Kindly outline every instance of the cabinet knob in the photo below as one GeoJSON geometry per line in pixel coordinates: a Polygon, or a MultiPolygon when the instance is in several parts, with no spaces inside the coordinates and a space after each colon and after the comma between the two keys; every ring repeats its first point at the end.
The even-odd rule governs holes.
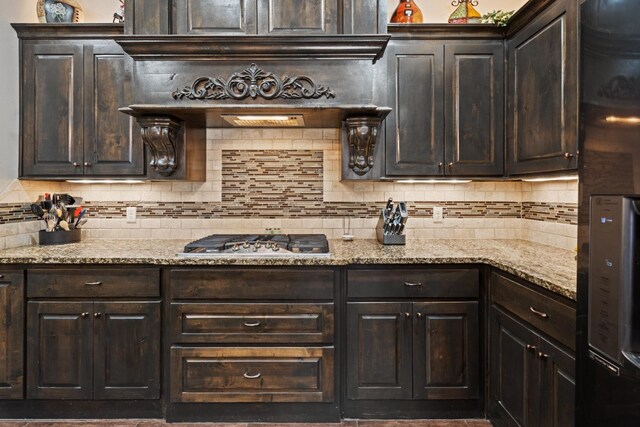
{"type": "Polygon", "coordinates": [[[81,165],[81,164],[77,162],[73,162],[73,166],[76,167],[80,167],[81,165]]]}
{"type": "Polygon", "coordinates": [[[93,315],[95,316],[93,317],[98,318],[102,316],[102,313],[100,312],[98,312],[93,315]]]}
{"type": "Polygon", "coordinates": [[[0,274],[0,279],[4,278],[4,274],[0,274]]]}
{"type": "Polygon", "coordinates": [[[538,358],[542,360],[547,360],[549,356],[549,355],[546,354],[542,352],[539,352],[538,354],[538,358]]]}
{"type": "Polygon", "coordinates": [[[564,156],[564,158],[568,160],[572,160],[574,158],[574,154],[569,153],[565,153],[564,156]]]}
{"type": "Polygon", "coordinates": [[[411,317],[411,313],[407,312],[404,313],[405,318],[409,318],[411,317]]]}
{"type": "Polygon", "coordinates": [[[419,313],[416,314],[416,316],[419,320],[420,319],[423,317],[423,314],[419,312],[419,313]]]}
{"type": "Polygon", "coordinates": [[[548,319],[549,317],[549,315],[543,312],[541,312],[535,309],[535,307],[531,306],[530,309],[531,312],[536,315],[544,319],[548,319]]]}
{"type": "Polygon", "coordinates": [[[455,163],[451,162],[449,164],[448,162],[448,166],[451,170],[453,168],[454,164],[455,163]]]}
{"type": "Polygon", "coordinates": [[[92,164],[88,162],[84,162],[84,166],[87,167],[91,167],[92,165],[92,164]]]}
{"type": "Polygon", "coordinates": [[[81,317],[84,318],[88,317],[89,313],[87,312],[83,312],[82,314],[81,312],[81,317]]]}
{"type": "Polygon", "coordinates": [[[439,168],[442,168],[444,165],[441,161],[438,165],[439,168]]]}
{"type": "Polygon", "coordinates": [[[526,347],[527,350],[530,351],[534,351],[536,350],[536,346],[531,345],[527,344],[526,347]]]}

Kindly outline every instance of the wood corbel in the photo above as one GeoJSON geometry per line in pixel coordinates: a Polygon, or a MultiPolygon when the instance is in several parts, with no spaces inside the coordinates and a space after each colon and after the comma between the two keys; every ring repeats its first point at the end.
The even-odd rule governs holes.
{"type": "Polygon", "coordinates": [[[178,141],[177,137],[183,126],[183,123],[167,116],[145,116],[137,118],[138,123],[141,127],[142,137],[145,144],[149,146],[151,158],[149,165],[151,167],[163,176],[169,176],[178,168],[178,141]]]}
{"type": "Polygon", "coordinates": [[[369,172],[374,166],[374,151],[378,136],[381,119],[377,117],[354,117],[346,119],[347,135],[347,140],[349,148],[349,168],[358,175],[362,176],[369,172]]]}

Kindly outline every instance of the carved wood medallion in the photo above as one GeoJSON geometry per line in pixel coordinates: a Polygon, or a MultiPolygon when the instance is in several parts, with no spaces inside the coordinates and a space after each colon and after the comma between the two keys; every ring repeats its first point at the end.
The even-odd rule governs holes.
{"type": "Polygon", "coordinates": [[[173,99],[178,100],[186,98],[193,100],[220,100],[229,99],[242,100],[248,98],[255,99],[259,97],[269,100],[280,98],[287,99],[317,99],[321,97],[334,98],[335,94],[331,89],[315,83],[309,76],[298,76],[290,77],[284,76],[280,78],[272,73],[261,69],[253,62],[245,71],[233,73],[227,80],[217,77],[202,77],[195,80],[193,84],[182,89],[178,89],[172,93],[173,99]]]}

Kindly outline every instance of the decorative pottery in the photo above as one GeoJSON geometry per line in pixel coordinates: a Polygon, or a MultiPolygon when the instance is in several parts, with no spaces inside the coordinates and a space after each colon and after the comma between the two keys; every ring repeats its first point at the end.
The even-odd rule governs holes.
{"type": "Polygon", "coordinates": [[[423,18],[422,13],[414,1],[410,0],[400,0],[398,5],[393,14],[391,18],[391,23],[423,23],[423,18]]]}
{"type": "Polygon", "coordinates": [[[44,23],[78,23],[84,21],[84,15],[82,6],[78,0],[37,0],[37,14],[39,22],[44,23]]]}
{"type": "Polygon", "coordinates": [[[452,5],[457,7],[454,11],[449,17],[448,22],[454,24],[464,24],[481,23],[481,15],[475,8],[478,4],[478,0],[452,0],[452,5]]]}

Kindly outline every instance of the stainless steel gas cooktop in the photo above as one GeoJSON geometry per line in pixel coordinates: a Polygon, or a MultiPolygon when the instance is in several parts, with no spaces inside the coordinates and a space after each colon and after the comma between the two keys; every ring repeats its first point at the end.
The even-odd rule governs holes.
{"type": "Polygon", "coordinates": [[[329,246],[325,234],[295,234],[285,235],[281,234],[269,235],[242,235],[238,234],[220,235],[214,234],[186,245],[183,252],[178,256],[191,257],[225,256],[270,257],[287,256],[316,257],[329,256],[329,246]]]}

